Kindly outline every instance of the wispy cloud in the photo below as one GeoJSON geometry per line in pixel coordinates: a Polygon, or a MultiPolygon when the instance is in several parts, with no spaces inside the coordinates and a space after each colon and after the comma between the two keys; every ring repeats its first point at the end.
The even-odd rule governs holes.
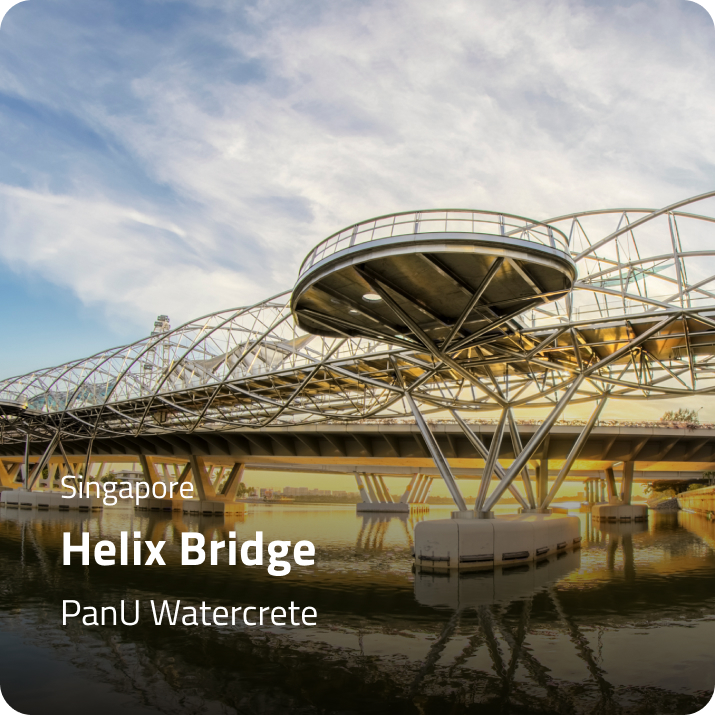
{"type": "Polygon", "coordinates": [[[211,2],[60,0],[54,3],[23,3],[9,14],[0,33],[0,128],[4,153],[0,176],[0,259],[17,270],[32,270],[102,309],[114,320],[146,325],[157,312],[169,312],[176,322],[207,311],[255,301],[292,285],[300,260],[313,244],[346,224],[385,212],[446,205],[498,209],[542,218],[571,210],[617,205],[661,205],[715,185],[713,126],[715,119],[715,32],[705,10],[686,0],[643,2],[466,1],[462,2],[211,2]]]}

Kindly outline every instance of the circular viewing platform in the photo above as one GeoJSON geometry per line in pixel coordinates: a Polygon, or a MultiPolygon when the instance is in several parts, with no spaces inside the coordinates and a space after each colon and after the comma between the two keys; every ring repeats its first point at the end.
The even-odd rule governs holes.
{"type": "Polygon", "coordinates": [[[303,263],[290,302],[298,326],[311,333],[334,337],[345,336],[374,338],[398,343],[416,335],[440,345],[448,343],[457,348],[459,341],[494,325],[506,322],[533,307],[559,298],[572,289],[577,270],[570,256],[566,236],[554,227],[522,217],[488,212],[450,209],[393,214],[353,225],[325,239],[313,249],[303,263]]]}

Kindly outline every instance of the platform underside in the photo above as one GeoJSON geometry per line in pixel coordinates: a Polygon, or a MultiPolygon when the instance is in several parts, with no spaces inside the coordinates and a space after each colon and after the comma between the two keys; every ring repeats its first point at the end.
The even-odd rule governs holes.
{"type": "Polygon", "coordinates": [[[509,315],[516,315],[534,305],[557,299],[571,288],[576,272],[570,258],[562,251],[524,241],[481,234],[461,234],[416,235],[382,240],[341,252],[317,264],[302,276],[293,293],[292,308],[299,325],[308,332],[329,336],[344,335],[401,339],[410,333],[408,321],[395,314],[385,300],[364,298],[384,290],[431,339],[438,343],[447,338],[452,326],[483,283],[488,283],[455,338],[463,338],[509,315]]]}

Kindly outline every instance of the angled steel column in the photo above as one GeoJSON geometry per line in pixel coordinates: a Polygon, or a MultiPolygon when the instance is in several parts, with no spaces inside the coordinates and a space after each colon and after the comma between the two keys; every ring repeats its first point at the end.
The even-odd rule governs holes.
{"type": "MultiPolygon", "coordinates": [[[[598,403],[587,423],[582,431],[576,440],[549,493],[544,501],[541,505],[541,509],[546,509],[554,498],[584,446],[604,407],[607,401],[607,397],[603,397],[598,403]]],[[[590,480],[586,482],[587,486],[587,502],[592,503],[590,496],[592,491],[590,480]]]]}
{"type": "Polygon", "coordinates": [[[502,412],[494,433],[488,454],[486,459],[482,477],[477,497],[475,503],[475,509],[478,513],[484,504],[492,478],[492,476],[502,441],[506,423],[508,410],[505,408],[502,412]]]}
{"type": "MultiPolygon", "coordinates": [[[[458,423],[463,432],[472,445],[478,452],[485,461],[488,455],[488,450],[481,440],[455,410],[450,410],[452,415],[458,423]]],[[[528,503],[513,484],[508,487],[510,492],[518,502],[523,509],[529,509],[528,503]]],[[[494,466],[496,475],[499,480],[504,479],[505,475],[504,468],[496,461],[494,466]]]]}
{"type": "MultiPolygon", "coordinates": [[[[509,423],[510,434],[515,456],[516,456],[522,451],[523,447],[517,424],[513,414],[513,411],[510,407],[507,411],[509,423]]],[[[536,505],[527,464],[522,471],[522,480],[527,500],[531,509],[535,509],[536,505]]]]}
{"type": "Polygon", "coordinates": [[[491,511],[494,506],[505,492],[509,485],[538,448],[585,378],[583,373],[577,377],[566,391],[545,421],[541,425],[507,471],[504,478],[497,486],[495,490],[484,505],[482,510],[486,512],[491,511]]]}
{"type": "Polygon", "coordinates": [[[461,493],[447,461],[443,455],[436,440],[430,430],[412,397],[409,393],[405,393],[405,398],[409,405],[414,416],[419,429],[435,463],[459,511],[467,511],[467,506],[461,493]]]}

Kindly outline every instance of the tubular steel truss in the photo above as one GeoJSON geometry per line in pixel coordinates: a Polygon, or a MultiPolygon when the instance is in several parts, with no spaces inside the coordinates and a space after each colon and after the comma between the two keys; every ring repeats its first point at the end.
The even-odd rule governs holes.
{"type": "MultiPolygon", "coordinates": [[[[417,327],[389,342],[362,337],[322,337],[306,333],[296,326],[287,292],[252,306],[210,314],[174,329],[161,327],[145,339],[80,360],[0,382],[0,435],[4,444],[63,439],[216,431],[338,420],[347,422],[369,418],[410,418],[416,401],[428,412],[503,410],[502,423],[513,423],[513,408],[551,408],[551,415],[544,424],[545,433],[568,403],[603,402],[609,397],[637,400],[709,394],[715,390],[715,217],[681,211],[686,205],[714,196],[713,192],[660,209],[617,209],[577,213],[511,229],[546,244],[565,235],[578,276],[572,290],[554,302],[541,303],[464,336],[465,318],[477,301],[471,299],[447,339],[438,344],[417,327]]],[[[368,241],[388,225],[420,224],[455,222],[469,232],[469,216],[495,217],[485,212],[432,211],[383,217],[359,224],[333,236],[308,255],[308,266],[352,240],[368,241]]],[[[531,441],[507,473],[495,462],[499,497],[525,467],[538,445],[531,441]]],[[[508,238],[503,216],[492,222],[508,238]]],[[[487,509],[495,502],[494,495],[483,504],[487,509]]]]}

